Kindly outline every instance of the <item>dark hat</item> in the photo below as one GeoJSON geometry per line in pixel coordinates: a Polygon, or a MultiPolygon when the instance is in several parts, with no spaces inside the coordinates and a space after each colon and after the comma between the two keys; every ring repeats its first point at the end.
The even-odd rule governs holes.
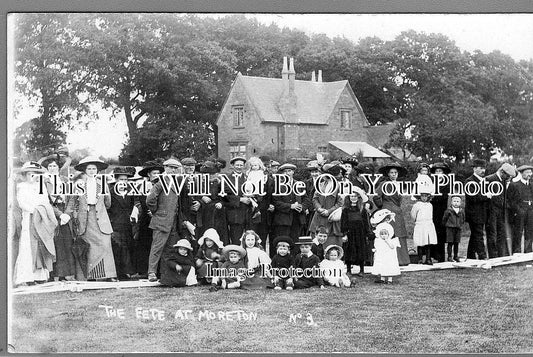
{"type": "Polygon", "coordinates": [[[181,160],[182,165],[192,166],[197,164],[197,162],[194,158],[188,157],[190,158],[185,158],[181,160]]]}
{"type": "Polygon", "coordinates": [[[353,167],[353,171],[356,171],[360,173],[372,173],[373,171],[371,167],[363,164],[361,163],[360,162],[357,166],[353,167]]]}
{"type": "Polygon", "coordinates": [[[533,170],[533,166],[529,165],[522,165],[516,169],[518,170],[516,171],[522,172],[526,170],[533,170]]]}
{"type": "Polygon", "coordinates": [[[133,177],[135,175],[136,171],[134,167],[130,166],[118,166],[113,169],[113,174],[116,178],[116,176],[125,175],[129,177],[133,177]]]}
{"type": "Polygon", "coordinates": [[[273,244],[274,247],[277,247],[278,243],[283,242],[287,243],[290,246],[294,245],[293,244],[293,242],[291,238],[287,236],[279,236],[274,239],[273,244]]]}
{"type": "Polygon", "coordinates": [[[472,162],[471,166],[474,167],[486,167],[487,164],[485,160],[481,159],[474,159],[472,162]]]}
{"type": "Polygon", "coordinates": [[[272,160],[270,156],[266,155],[262,155],[264,156],[260,156],[259,158],[263,163],[267,163],[270,164],[272,160]]]}
{"type": "Polygon", "coordinates": [[[51,162],[56,162],[59,167],[60,167],[64,164],[65,160],[61,158],[59,154],[57,153],[41,158],[39,161],[40,165],[46,169],[51,162]]]}
{"type": "Polygon", "coordinates": [[[311,236],[303,236],[299,237],[297,242],[295,244],[299,245],[306,244],[312,245],[313,244],[313,240],[311,236]]]}
{"type": "Polygon", "coordinates": [[[241,161],[244,163],[246,163],[246,161],[247,161],[245,157],[242,157],[239,156],[235,157],[231,159],[230,160],[230,164],[232,164],[232,166],[235,162],[240,160],[241,161]]]}
{"type": "Polygon", "coordinates": [[[218,168],[215,162],[209,161],[205,161],[200,168],[200,173],[212,173],[210,174],[216,173],[218,172],[218,168]]]}
{"type": "Polygon", "coordinates": [[[393,169],[394,168],[398,170],[399,177],[404,176],[407,174],[407,169],[406,169],[400,164],[396,162],[392,162],[392,163],[386,165],[379,168],[378,171],[380,173],[384,175],[388,175],[389,170],[393,169]]]}
{"type": "Polygon", "coordinates": [[[351,164],[353,168],[354,167],[358,165],[358,161],[355,157],[351,156],[347,156],[347,157],[342,158],[341,162],[344,164],[351,164]]]}
{"type": "Polygon", "coordinates": [[[139,171],[139,175],[143,177],[147,177],[149,172],[156,170],[158,170],[161,174],[164,170],[164,169],[163,165],[159,162],[155,160],[150,160],[152,161],[148,161],[143,165],[143,169],[139,171]]]}
{"type": "Polygon", "coordinates": [[[287,169],[296,170],[297,167],[293,164],[287,163],[285,163],[279,167],[279,171],[283,171],[287,169]]]}
{"type": "Polygon", "coordinates": [[[430,171],[431,173],[435,173],[436,169],[442,169],[445,174],[449,174],[451,171],[450,167],[445,163],[443,162],[436,162],[438,163],[433,163],[430,167],[430,171]]]}
{"type": "Polygon", "coordinates": [[[88,156],[80,161],[74,168],[78,171],[85,171],[86,167],[90,164],[96,165],[98,170],[98,171],[105,170],[109,165],[98,158],[99,157],[93,156],[88,156]]]}
{"type": "Polygon", "coordinates": [[[216,158],[214,161],[216,165],[218,170],[224,169],[227,165],[227,161],[221,158],[216,158]]]}
{"type": "Polygon", "coordinates": [[[327,164],[323,166],[323,172],[330,174],[334,176],[338,176],[340,174],[345,175],[346,173],[346,169],[343,167],[339,165],[337,165],[327,164]]]}

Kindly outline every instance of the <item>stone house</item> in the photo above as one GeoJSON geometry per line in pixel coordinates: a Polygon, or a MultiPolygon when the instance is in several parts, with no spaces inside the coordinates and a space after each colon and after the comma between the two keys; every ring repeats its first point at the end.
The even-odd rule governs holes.
{"type": "Polygon", "coordinates": [[[233,83],[216,123],[217,153],[219,157],[228,160],[236,156],[246,157],[268,155],[279,161],[313,159],[319,153],[326,157],[333,155],[357,155],[360,151],[365,158],[375,160],[388,160],[390,156],[378,149],[387,142],[378,143],[379,137],[388,139],[388,135],[373,135],[374,129],[390,132],[392,126],[371,127],[348,81],[322,82],[322,71],[318,71],[317,80],[313,71],[311,80],[296,80],[293,57],[287,64],[287,57],[284,57],[281,78],[269,78],[246,76],[239,73],[233,83]]]}

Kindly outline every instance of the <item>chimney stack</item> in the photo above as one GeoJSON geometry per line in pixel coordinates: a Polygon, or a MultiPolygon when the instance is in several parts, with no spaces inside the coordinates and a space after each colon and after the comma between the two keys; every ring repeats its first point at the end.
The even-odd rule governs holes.
{"type": "Polygon", "coordinates": [[[314,69],[312,72],[312,76],[311,81],[314,82],[316,81],[315,73],[314,69]]]}
{"type": "Polygon", "coordinates": [[[316,81],[321,82],[322,82],[322,70],[318,70],[318,80],[316,81]]]}
{"type": "Polygon", "coordinates": [[[294,60],[291,56],[290,61],[289,70],[288,74],[289,82],[289,95],[294,95],[295,78],[294,61],[294,60]]]}
{"type": "Polygon", "coordinates": [[[282,79],[287,80],[288,80],[289,76],[288,77],[289,72],[287,62],[287,58],[285,55],[283,58],[283,59],[282,79]]]}

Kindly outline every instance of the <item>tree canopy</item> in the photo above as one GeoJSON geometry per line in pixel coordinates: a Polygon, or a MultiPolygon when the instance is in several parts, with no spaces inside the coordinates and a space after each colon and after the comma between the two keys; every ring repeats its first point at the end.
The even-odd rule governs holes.
{"type": "Polygon", "coordinates": [[[232,15],[216,18],[177,14],[17,14],[16,61],[17,91],[38,103],[40,115],[17,130],[15,154],[25,147],[30,154],[43,147],[63,145],[67,129],[90,120],[91,105],[99,105],[113,113],[112,120],[124,120],[128,128],[128,141],[121,154],[123,164],[138,164],[155,157],[195,155],[199,160],[211,156],[215,147],[215,122],[236,74],[280,78],[282,56],[295,57],[297,79],[310,79],[312,71],[322,69],[324,81],[348,80],[371,124],[399,123],[388,144],[427,158],[446,156],[461,160],[474,155],[488,158],[495,149],[510,155],[526,155],[533,150],[533,60],[517,62],[501,52],[487,53],[462,51],[447,36],[406,31],[389,42],[373,37],[354,42],[342,37],[330,38],[322,34],[310,36],[300,31],[260,23],[243,15],[232,15]]]}

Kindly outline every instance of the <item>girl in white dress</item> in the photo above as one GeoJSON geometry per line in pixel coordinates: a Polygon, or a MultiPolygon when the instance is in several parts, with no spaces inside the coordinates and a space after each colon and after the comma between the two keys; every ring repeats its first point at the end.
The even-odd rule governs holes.
{"type": "Polygon", "coordinates": [[[343,255],[343,251],[342,247],[335,245],[331,245],[326,248],[324,253],[326,258],[319,264],[320,268],[323,275],[324,281],[330,285],[337,287],[348,287],[351,285],[350,280],[347,275],[347,270],[346,266],[342,260],[343,255]]]}
{"type": "Polygon", "coordinates": [[[268,287],[271,285],[270,280],[272,278],[269,274],[268,268],[271,263],[271,259],[260,244],[261,240],[258,234],[252,230],[247,230],[242,234],[241,241],[242,246],[246,251],[246,255],[245,262],[248,269],[253,269],[254,272],[253,277],[247,277],[246,280],[241,283],[241,288],[246,289],[259,289],[268,287]]]}
{"type": "Polygon", "coordinates": [[[415,247],[421,247],[419,250],[421,257],[420,263],[425,264],[432,265],[430,247],[433,244],[437,244],[437,239],[436,230],[433,221],[433,207],[430,202],[431,194],[424,191],[417,197],[418,201],[413,206],[411,212],[411,216],[415,223],[413,235],[413,239],[415,247]]]}
{"type": "Polygon", "coordinates": [[[381,277],[374,282],[379,283],[383,283],[392,284],[392,277],[400,275],[400,269],[396,249],[400,247],[400,242],[398,238],[394,236],[394,230],[391,224],[387,223],[381,223],[376,226],[376,228],[374,232],[376,237],[374,243],[374,250],[375,254],[374,257],[373,274],[381,277]]]}

